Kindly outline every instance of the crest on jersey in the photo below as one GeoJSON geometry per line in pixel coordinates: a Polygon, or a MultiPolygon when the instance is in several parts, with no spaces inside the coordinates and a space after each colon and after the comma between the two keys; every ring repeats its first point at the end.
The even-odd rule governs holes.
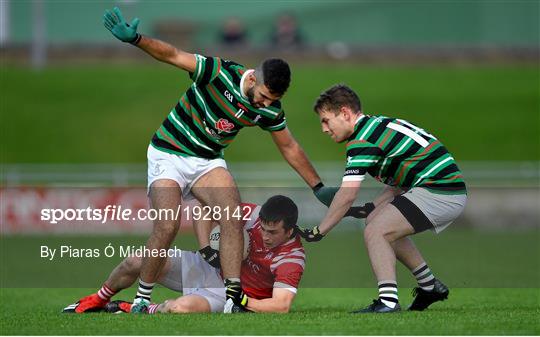
{"type": "Polygon", "coordinates": [[[235,125],[231,122],[223,118],[220,118],[215,124],[215,128],[217,129],[221,132],[231,132],[235,127],[235,125]]]}
{"type": "Polygon", "coordinates": [[[151,175],[154,176],[158,176],[162,174],[165,170],[164,167],[163,169],[159,163],[156,163],[151,172],[151,175]]]}

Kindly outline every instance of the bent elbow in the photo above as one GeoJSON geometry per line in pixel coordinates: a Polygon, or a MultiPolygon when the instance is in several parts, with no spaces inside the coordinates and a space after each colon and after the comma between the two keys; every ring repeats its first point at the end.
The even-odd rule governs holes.
{"type": "Polygon", "coordinates": [[[283,152],[288,154],[292,156],[296,156],[300,154],[299,153],[303,151],[299,144],[295,141],[294,140],[290,140],[290,141],[281,144],[281,146],[280,146],[283,152]]]}
{"type": "Polygon", "coordinates": [[[290,311],[291,305],[289,304],[284,304],[280,306],[279,306],[278,310],[275,312],[282,313],[288,313],[290,311]]]}

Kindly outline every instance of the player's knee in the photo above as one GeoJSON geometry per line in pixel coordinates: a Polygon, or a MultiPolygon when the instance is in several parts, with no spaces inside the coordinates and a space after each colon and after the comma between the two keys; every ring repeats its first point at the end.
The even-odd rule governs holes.
{"type": "Polygon", "coordinates": [[[381,238],[388,242],[393,242],[400,237],[396,231],[390,227],[385,225],[381,223],[374,222],[367,226],[364,230],[364,236],[365,242],[381,239],[381,238]]]}
{"type": "Polygon", "coordinates": [[[377,226],[375,222],[370,224],[370,225],[365,227],[364,232],[364,237],[365,241],[369,241],[373,239],[379,238],[384,236],[385,232],[381,230],[381,226],[377,226]]]}

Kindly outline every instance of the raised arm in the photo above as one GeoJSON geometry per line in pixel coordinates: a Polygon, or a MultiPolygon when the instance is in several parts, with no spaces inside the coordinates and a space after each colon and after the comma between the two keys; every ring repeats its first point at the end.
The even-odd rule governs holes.
{"type": "Polygon", "coordinates": [[[103,22],[105,26],[115,37],[124,42],[130,43],[140,48],[159,61],[173,65],[189,72],[194,72],[196,68],[196,60],[195,55],[178,49],[168,43],[139,34],[137,30],[139,22],[138,18],[133,19],[130,25],[125,21],[119,8],[115,7],[112,11],[106,10],[103,18],[103,22]]]}
{"type": "Polygon", "coordinates": [[[141,35],[141,38],[139,42],[136,46],[143,50],[156,59],[165,63],[167,63],[192,73],[195,71],[196,63],[195,55],[178,49],[168,43],[141,35]]]}

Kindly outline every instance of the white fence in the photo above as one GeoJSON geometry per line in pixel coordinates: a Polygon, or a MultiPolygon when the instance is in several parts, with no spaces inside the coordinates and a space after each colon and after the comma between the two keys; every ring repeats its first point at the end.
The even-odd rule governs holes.
{"type": "MultiPolygon", "coordinates": [[[[64,186],[145,186],[146,182],[146,164],[5,164],[0,166],[1,177],[0,181],[3,186],[31,185],[64,186]]],[[[528,161],[526,162],[460,162],[459,165],[469,187],[538,187],[540,179],[540,162],[528,161]]],[[[239,186],[249,186],[256,187],[269,186],[292,187],[305,187],[304,183],[294,171],[284,162],[251,162],[247,163],[230,163],[229,168],[239,186]]],[[[344,168],[344,162],[315,162],[314,166],[326,184],[339,185],[344,168]]],[[[367,186],[378,186],[376,181],[366,180],[367,186]]]]}

